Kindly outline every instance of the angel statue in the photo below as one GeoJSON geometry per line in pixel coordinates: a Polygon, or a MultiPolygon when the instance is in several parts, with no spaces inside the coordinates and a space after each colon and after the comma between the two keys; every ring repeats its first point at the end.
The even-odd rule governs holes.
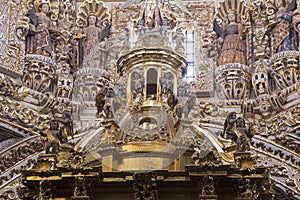
{"type": "Polygon", "coordinates": [[[79,54],[82,54],[82,65],[80,65],[84,68],[104,68],[106,61],[108,53],[108,40],[107,38],[109,34],[110,30],[110,25],[106,26],[103,30],[97,25],[97,16],[93,15],[89,15],[91,16],[88,16],[88,22],[87,27],[85,27],[82,31],[81,38],[84,40],[81,40],[80,45],[79,54]]]}
{"type": "Polygon", "coordinates": [[[224,125],[224,130],[220,137],[222,137],[227,139],[228,138],[237,143],[237,152],[244,152],[250,149],[250,139],[253,137],[251,129],[252,130],[251,126],[246,127],[245,121],[244,119],[240,117],[236,118],[236,112],[231,112],[226,118],[224,125]]]}
{"type": "Polygon", "coordinates": [[[91,0],[87,1],[84,1],[82,5],[79,7],[79,11],[77,14],[77,18],[76,23],[79,28],[78,34],[74,36],[78,43],[78,56],[77,60],[79,61],[78,66],[81,68],[100,68],[105,69],[105,65],[107,61],[108,57],[109,45],[108,37],[110,34],[111,25],[110,22],[110,15],[108,9],[102,1],[91,0]]]}
{"type": "Polygon", "coordinates": [[[36,1],[34,5],[34,9],[29,11],[28,14],[30,21],[29,31],[27,32],[26,41],[26,53],[35,54],[39,54],[47,56],[51,56],[53,53],[53,46],[52,46],[50,38],[51,20],[49,16],[50,12],[50,4],[49,0],[39,0],[41,1],[36,1]]]}
{"type": "Polygon", "coordinates": [[[239,117],[236,122],[236,129],[238,134],[237,143],[237,152],[244,152],[250,149],[250,140],[253,136],[251,130],[251,126],[246,128],[245,121],[243,118],[239,117]]]}

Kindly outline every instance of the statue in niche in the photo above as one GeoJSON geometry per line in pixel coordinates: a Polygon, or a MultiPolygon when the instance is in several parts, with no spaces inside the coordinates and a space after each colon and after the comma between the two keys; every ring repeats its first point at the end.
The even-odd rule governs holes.
{"type": "MultiPolygon", "coordinates": [[[[245,57],[245,53],[246,49],[243,37],[243,25],[238,21],[241,21],[237,18],[237,14],[232,10],[228,10],[228,19],[224,18],[224,23],[222,28],[218,28],[217,30],[221,31],[223,31],[217,34],[223,36],[219,38],[220,49],[220,55],[218,59],[218,65],[222,65],[230,63],[235,63],[246,64],[245,57]]],[[[214,25],[215,26],[218,26],[215,22],[214,25]]],[[[216,27],[214,27],[215,31],[216,27]]]]}
{"type": "Polygon", "coordinates": [[[97,93],[96,96],[95,100],[97,109],[96,117],[101,117],[102,115],[103,110],[105,103],[105,92],[101,91],[97,93]]]}
{"type": "Polygon", "coordinates": [[[161,79],[160,81],[161,87],[161,93],[163,94],[167,94],[169,90],[172,91],[173,91],[173,90],[172,86],[173,87],[172,77],[171,73],[167,72],[169,73],[165,73],[161,79]]]}
{"type": "Polygon", "coordinates": [[[292,24],[293,17],[292,12],[296,8],[296,4],[293,0],[287,7],[287,2],[284,0],[275,0],[275,6],[277,9],[277,11],[275,15],[274,22],[273,26],[275,26],[272,31],[273,39],[273,53],[276,53],[288,50],[297,50],[298,44],[298,38],[296,33],[295,35],[295,31],[292,24]]]}
{"type": "Polygon", "coordinates": [[[137,32],[136,30],[137,34],[138,37],[144,35],[145,34],[145,30],[144,21],[145,20],[141,19],[139,20],[138,21],[136,26],[137,32]]]}
{"type": "Polygon", "coordinates": [[[106,37],[100,42],[99,47],[99,49],[100,53],[99,51],[100,62],[99,64],[100,68],[105,68],[107,60],[108,60],[109,48],[109,42],[107,37],[106,37]]]}
{"type": "Polygon", "coordinates": [[[123,30],[123,34],[122,49],[122,53],[124,54],[128,52],[129,52],[130,48],[130,32],[128,28],[124,28],[123,30]]]}
{"type": "Polygon", "coordinates": [[[236,112],[231,112],[226,118],[224,124],[224,129],[222,134],[221,135],[222,137],[231,139],[235,141],[236,139],[236,135],[234,134],[234,130],[236,122],[236,112]]]}
{"type": "Polygon", "coordinates": [[[170,27],[168,24],[168,20],[164,17],[163,21],[162,19],[161,31],[162,35],[166,37],[167,39],[168,35],[168,34],[170,27]]]}
{"type": "Polygon", "coordinates": [[[251,198],[253,197],[253,193],[256,193],[256,189],[255,185],[252,186],[249,179],[246,179],[239,187],[239,192],[238,196],[242,198],[247,198],[245,199],[251,198]]]}
{"type": "Polygon", "coordinates": [[[145,85],[144,84],[144,78],[141,76],[142,75],[136,72],[135,71],[132,75],[132,81],[131,86],[133,94],[133,99],[136,99],[139,94],[143,94],[144,89],[145,85]]]}
{"type": "Polygon", "coordinates": [[[70,112],[66,112],[65,110],[64,114],[64,118],[62,122],[63,124],[63,125],[62,142],[65,143],[69,142],[68,141],[68,136],[72,136],[72,138],[74,134],[73,133],[73,123],[72,116],[70,112]]]}
{"type": "Polygon", "coordinates": [[[48,180],[41,180],[39,184],[39,194],[37,199],[40,200],[49,200],[53,198],[53,192],[51,190],[51,182],[48,180]]]}
{"type": "Polygon", "coordinates": [[[171,110],[174,110],[175,106],[178,104],[178,100],[171,90],[168,90],[167,95],[167,103],[171,110]]]}
{"type": "Polygon", "coordinates": [[[184,54],[184,41],[185,37],[180,28],[178,28],[174,34],[172,39],[175,41],[175,51],[180,54],[184,54]]]}
{"type": "Polygon", "coordinates": [[[100,91],[96,94],[96,98],[95,98],[97,110],[96,117],[103,117],[107,119],[109,118],[113,118],[113,106],[115,93],[113,89],[114,88],[108,87],[110,88],[105,88],[100,91]]]}
{"type": "Polygon", "coordinates": [[[104,118],[109,119],[109,118],[113,118],[113,106],[115,93],[113,89],[114,88],[109,87],[106,92],[106,96],[104,100],[105,100],[105,104],[103,108],[104,118]]]}
{"type": "Polygon", "coordinates": [[[80,63],[82,63],[82,67],[87,68],[104,68],[105,65],[108,57],[109,48],[108,44],[108,38],[107,38],[110,33],[110,29],[111,25],[106,26],[103,30],[98,26],[97,16],[92,14],[88,16],[87,21],[87,27],[86,27],[82,30],[82,34],[80,34],[75,38],[79,39],[79,53],[82,54],[80,63]]]}
{"type": "Polygon", "coordinates": [[[51,21],[49,16],[50,10],[50,5],[49,1],[37,1],[37,2],[34,7],[36,9],[29,11],[28,16],[30,19],[30,24],[28,33],[26,37],[26,53],[35,54],[39,54],[47,56],[52,56],[53,52],[53,47],[51,43],[50,37],[51,21]]]}
{"type": "Polygon", "coordinates": [[[76,184],[74,188],[74,197],[87,196],[87,190],[85,182],[85,178],[82,176],[78,176],[77,178],[76,176],[75,182],[76,184]]]}

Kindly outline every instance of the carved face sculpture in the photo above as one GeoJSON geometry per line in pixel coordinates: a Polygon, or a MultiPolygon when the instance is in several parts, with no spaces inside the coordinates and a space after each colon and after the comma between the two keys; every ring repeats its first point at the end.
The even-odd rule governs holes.
{"type": "Polygon", "coordinates": [[[46,3],[42,3],[44,4],[41,4],[39,8],[41,12],[45,13],[49,13],[50,8],[48,4],[46,3]]]}
{"type": "Polygon", "coordinates": [[[110,98],[114,96],[114,90],[111,88],[110,87],[107,91],[106,95],[109,99],[110,98]]]}
{"type": "Polygon", "coordinates": [[[92,15],[88,17],[88,23],[91,27],[92,26],[96,25],[97,17],[93,15],[92,15]]]}
{"type": "Polygon", "coordinates": [[[139,74],[138,73],[134,73],[134,79],[139,79],[139,74]]]}
{"type": "Polygon", "coordinates": [[[17,28],[16,31],[16,36],[21,39],[23,39],[24,38],[23,33],[24,33],[24,29],[22,28],[17,28]]]}
{"type": "Polygon", "coordinates": [[[179,87],[178,90],[178,95],[179,97],[183,97],[186,96],[186,89],[183,87],[179,87]]]}
{"type": "Polygon", "coordinates": [[[171,74],[169,73],[165,73],[164,76],[165,79],[169,80],[171,78],[171,74]]]}
{"type": "Polygon", "coordinates": [[[236,20],[236,15],[234,13],[230,13],[229,12],[228,17],[229,22],[235,22],[236,20]]]}
{"type": "Polygon", "coordinates": [[[58,130],[58,122],[55,120],[51,120],[50,123],[50,130],[58,130]]]}
{"type": "Polygon", "coordinates": [[[235,120],[236,118],[236,112],[233,112],[229,113],[229,114],[226,119],[226,120],[228,123],[231,119],[235,120]]]}
{"type": "Polygon", "coordinates": [[[244,120],[242,118],[238,118],[236,122],[237,123],[237,127],[244,127],[245,125],[244,120]]]}

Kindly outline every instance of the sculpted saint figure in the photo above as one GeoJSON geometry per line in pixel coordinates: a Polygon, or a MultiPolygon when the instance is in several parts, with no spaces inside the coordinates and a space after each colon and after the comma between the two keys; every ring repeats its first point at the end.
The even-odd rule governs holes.
{"type": "Polygon", "coordinates": [[[108,57],[109,49],[109,43],[108,38],[107,38],[110,33],[110,29],[111,25],[108,25],[102,29],[98,24],[98,19],[96,15],[90,15],[88,16],[87,21],[87,26],[82,30],[82,34],[77,35],[76,38],[79,39],[79,48],[80,60],[82,60],[80,65],[84,68],[105,68],[105,65],[108,57]]]}
{"type": "Polygon", "coordinates": [[[245,52],[246,50],[244,42],[242,35],[242,29],[243,27],[241,23],[237,23],[237,17],[234,11],[230,10],[228,14],[228,23],[225,22],[223,26],[223,35],[224,39],[221,37],[219,40],[221,46],[220,49],[220,55],[218,59],[218,64],[221,65],[232,63],[235,63],[246,64],[245,59],[245,52]]]}
{"type": "Polygon", "coordinates": [[[285,0],[275,0],[275,5],[277,9],[274,20],[275,24],[274,23],[275,26],[272,31],[273,39],[273,53],[276,53],[288,50],[297,50],[298,42],[298,38],[293,27],[292,22],[293,18],[292,13],[293,8],[294,10],[294,6],[292,5],[287,6],[285,0]]]}
{"type": "Polygon", "coordinates": [[[82,62],[83,67],[94,68],[98,68],[100,63],[99,49],[100,41],[101,27],[100,29],[97,25],[96,27],[97,21],[97,17],[91,14],[88,18],[88,26],[84,29],[84,33],[86,34],[85,38],[83,42],[83,64],[82,62]]]}
{"type": "Polygon", "coordinates": [[[41,1],[41,3],[36,7],[36,11],[32,10],[28,13],[29,17],[31,21],[29,29],[28,34],[26,37],[26,53],[37,54],[45,55],[50,57],[53,53],[53,49],[50,40],[50,35],[49,31],[51,27],[51,21],[49,15],[50,10],[50,6],[49,2],[45,1],[41,1]]]}

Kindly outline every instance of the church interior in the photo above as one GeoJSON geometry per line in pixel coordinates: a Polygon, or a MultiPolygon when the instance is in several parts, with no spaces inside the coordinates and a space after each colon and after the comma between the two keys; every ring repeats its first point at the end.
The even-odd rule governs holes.
{"type": "Polygon", "coordinates": [[[290,0],[98,0],[1,0],[0,8],[0,199],[8,200],[176,200],[300,200],[300,0],[290,0]]]}

